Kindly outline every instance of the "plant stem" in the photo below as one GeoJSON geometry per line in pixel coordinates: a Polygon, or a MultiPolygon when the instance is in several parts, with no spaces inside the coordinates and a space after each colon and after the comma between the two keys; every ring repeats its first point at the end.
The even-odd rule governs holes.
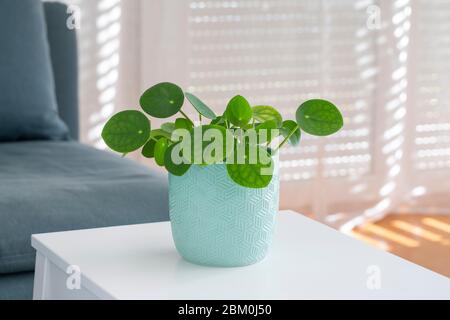
{"type": "Polygon", "coordinates": [[[124,153],[122,156],[122,158],[125,158],[128,154],[129,153],[124,153]]]}
{"type": "Polygon", "coordinates": [[[283,141],[278,147],[275,151],[276,152],[278,152],[289,140],[295,133],[300,127],[297,125],[294,129],[283,141]]]}
{"type": "Polygon", "coordinates": [[[191,122],[192,126],[195,126],[194,122],[181,110],[180,111],[180,112],[187,120],[191,122]]]}
{"type": "Polygon", "coordinates": [[[202,125],[202,116],[200,113],[199,116],[200,125],[202,125]]]}

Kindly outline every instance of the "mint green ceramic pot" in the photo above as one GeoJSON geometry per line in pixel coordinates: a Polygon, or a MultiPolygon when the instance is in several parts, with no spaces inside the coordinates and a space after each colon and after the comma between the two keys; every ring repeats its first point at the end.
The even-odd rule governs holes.
{"type": "Polygon", "coordinates": [[[169,184],[170,214],[173,238],[178,251],[185,260],[196,264],[219,267],[236,267],[254,264],[264,259],[267,254],[272,241],[279,204],[279,185],[278,164],[275,170],[275,174],[270,185],[263,189],[252,189],[239,186],[229,178],[225,165],[213,165],[203,167],[194,165],[183,177],[169,176],[169,184]]]}

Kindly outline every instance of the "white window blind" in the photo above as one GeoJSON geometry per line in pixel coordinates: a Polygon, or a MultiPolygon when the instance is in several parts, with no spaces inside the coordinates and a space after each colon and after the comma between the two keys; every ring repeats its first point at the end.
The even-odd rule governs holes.
{"type": "Polygon", "coordinates": [[[367,19],[366,9],[368,1],[314,1],[278,0],[274,1],[189,1],[187,34],[189,39],[188,80],[189,90],[199,95],[219,112],[223,111],[229,99],[238,93],[247,97],[254,105],[269,104],[281,109],[285,118],[293,118],[300,103],[308,99],[321,97],[332,100],[344,110],[346,121],[345,129],[337,136],[322,141],[305,135],[300,147],[287,149],[282,153],[282,180],[307,180],[320,175],[327,177],[337,177],[366,174],[371,169],[371,127],[369,113],[374,103],[374,82],[376,57],[373,53],[374,35],[367,31],[366,23],[367,19]]]}
{"type": "MultiPolygon", "coordinates": [[[[314,138],[305,134],[300,147],[283,149],[281,165],[282,186],[281,199],[282,207],[315,214],[321,219],[337,226],[355,218],[358,223],[401,208],[414,206],[424,212],[425,206],[418,205],[417,197],[429,199],[420,203],[437,205],[433,193],[443,192],[444,213],[450,187],[450,49],[450,1],[442,0],[154,0],[66,0],[81,5],[83,20],[80,36],[82,118],[84,141],[98,145],[102,143],[99,134],[104,123],[111,114],[122,108],[137,108],[139,93],[158,82],[171,81],[196,94],[218,113],[223,112],[228,101],[237,93],[247,97],[253,105],[269,104],[280,109],[286,119],[292,118],[300,103],[308,99],[320,97],[331,100],[342,109],[345,117],[345,127],[339,134],[326,138],[314,138]],[[114,61],[111,72],[102,73],[104,61],[114,61]]],[[[161,123],[152,119],[153,127],[161,123]]]]}
{"type": "Polygon", "coordinates": [[[416,84],[415,96],[417,116],[415,126],[415,165],[416,169],[427,171],[433,171],[441,169],[450,168],[450,35],[450,6],[449,1],[437,0],[420,0],[418,3],[416,20],[417,28],[415,51],[416,84]]]}
{"type": "Polygon", "coordinates": [[[268,104],[280,109],[285,119],[293,119],[300,103],[312,98],[324,98],[332,101],[342,109],[345,117],[345,128],[335,136],[324,138],[317,138],[304,134],[300,147],[290,147],[283,150],[281,159],[282,197],[282,208],[292,208],[322,215],[331,210],[327,205],[344,201],[348,203],[355,198],[354,190],[365,193],[357,195],[361,201],[367,201],[376,194],[370,181],[376,174],[374,170],[374,122],[377,99],[376,92],[378,80],[378,32],[367,28],[368,14],[367,8],[379,2],[374,0],[323,0],[319,1],[297,0],[233,0],[188,0],[184,1],[167,0],[144,2],[141,12],[143,37],[147,42],[142,52],[143,70],[142,89],[160,81],[172,81],[180,83],[189,91],[197,95],[219,114],[224,111],[229,100],[236,94],[244,95],[253,105],[268,104]]]}

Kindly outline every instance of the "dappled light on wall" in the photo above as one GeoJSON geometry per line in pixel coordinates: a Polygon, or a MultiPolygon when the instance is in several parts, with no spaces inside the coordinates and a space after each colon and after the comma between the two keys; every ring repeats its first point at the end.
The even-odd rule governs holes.
{"type": "Polygon", "coordinates": [[[378,70],[375,51],[377,34],[366,28],[367,15],[366,8],[375,1],[296,1],[292,0],[274,1],[206,1],[190,1],[187,9],[187,51],[183,51],[188,63],[186,76],[190,91],[199,95],[220,113],[224,109],[231,94],[237,91],[249,98],[252,104],[268,103],[280,109],[287,120],[303,101],[315,97],[329,99],[342,108],[346,119],[344,129],[334,137],[321,141],[305,134],[301,146],[283,149],[280,166],[283,185],[284,207],[303,207],[303,211],[313,212],[319,219],[329,212],[327,202],[333,199],[317,197],[322,193],[335,194],[332,186],[329,193],[323,189],[328,184],[323,180],[346,179],[369,175],[372,168],[372,120],[369,114],[375,105],[374,92],[378,70]]]}
{"type": "Polygon", "coordinates": [[[80,102],[81,106],[80,115],[82,119],[81,124],[81,140],[98,148],[104,149],[105,145],[101,137],[101,130],[106,122],[116,109],[117,84],[119,77],[120,49],[121,15],[121,0],[102,0],[98,1],[86,0],[68,0],[67,2],[79,8],[81,20],[78,32],[79,44],[80,86],[80,102]]]}
{"type": "Polygon", "coordinates": [[[450,189],[449,150],[450,115],[448,90],[450,67],[446,38],[447,22],[450,18],[450,4],[437,0],[339,0],[268,0],[262,1],[192,0],[180,2],[173,0],[131,1],[109,0],[74,0],[82,9],[82,27],[80,31],[82,123],[83,142],[102,148],[100,134],[105,121],[121,108],[138,108],[139,94],[132,93],[125,104],[117,97],[135,90],[139,93],[158,82],[168,81],[179,83],[188,91],[199,96],[218,114],[223,112],[230,98],[237,93],[246,96],[253,105],[268,104],[280,109],[285,118],[289,120],[301,102],[314,97],[329,99],[343,110],[346,125],[337,135],[321,140],[305,135],[300,147],[289,147],[282,151],[280,164],[282,184],[281,205],[282,209],[295,209],[348,232],[357,225],[384,217],[388,212],[449,212],[446,195],[450,189]],[[130,35],[127,28],[138,21],[135,45],[129,46],[130,35]],[[438,191],[443,196],[435,198],[438,191]]]}
{"type": "Polygon", "coordinates": [[[377,149],[373,150],[373,156],[376,160],[376,164],[373,168],[374,178],[372,182],[372,187],[374,191],[374,204],[361,212],[355,212],[355,217],[341,225],[341,230],[348,232],[358,225],[368,220],[372,220],[382,217],[388,212],[396,208],[402,200],[404,195],[402,170],[409,158],[405,155],[408,95],[408,68],[409,38],[411,27],[411,8],[409,0],[381,2],[380,12],[384,13],[386,17],[393,17],[389,20],[383,18],[377,34],[378,54],[377,58],[378,64],[382,67],[377,74],[376,88],[379,92],[373,117],[377,122],[378,130],[375,136],[377,149]]]}

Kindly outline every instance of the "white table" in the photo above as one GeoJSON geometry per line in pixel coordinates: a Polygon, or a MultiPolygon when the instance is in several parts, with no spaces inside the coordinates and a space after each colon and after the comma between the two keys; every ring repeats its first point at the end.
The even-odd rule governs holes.
{"type": "Polygon", "coordinates": [[[277,233],[270,256],[260,264],[244,268],[220,269],[197,266],[184,261],[176,252],[171,236],[170,223],[159,223],[35,235],[32,238],[32,245],[37,251],[34,299],[350,299],[450,299],[450,279],[430,271],[393,255],[378,250],[298,214],[291,212],[281,212],[279,218],[277,233]],[[77,267],[82,272],[77,274],[77,267]]]}

